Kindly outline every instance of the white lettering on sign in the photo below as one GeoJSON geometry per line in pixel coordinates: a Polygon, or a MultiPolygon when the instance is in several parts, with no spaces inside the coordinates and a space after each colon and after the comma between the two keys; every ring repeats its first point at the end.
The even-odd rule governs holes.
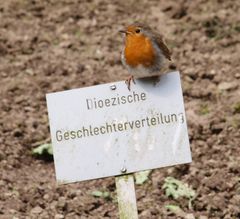
{"type": "Polygon", "coordinates": [[[114,90],[110,89],[112,84],[107,84],[55,93],[47,94],[47,101],[56,172],[56,176],[59,183],[66,183],[117,175],[121,174],[121,169],[126,168],[127,173],[167,166],[172,165],[191,162],[191,158],[185,114],[179,72],[174,72],[162,76],[159,82],[153,82],[149,80],[139,79],[132,86],[130,92],[123,81],[115,83],[116,89],[114,90]]]}

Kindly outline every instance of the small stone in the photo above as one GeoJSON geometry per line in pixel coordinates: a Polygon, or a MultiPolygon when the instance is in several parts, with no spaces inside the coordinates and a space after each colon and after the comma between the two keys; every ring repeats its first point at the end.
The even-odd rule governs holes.
{"type": "Polygon", "coordinates": [[[46,193],[43,197],[43,199],[48,200],[49,199],[49,195],[47,194],[46,193]]]}
{"type": "Polygon", "coordinates": [[[95,51],[94,58],[97,60],[102,60],[104,57],[104,55],[102,51],[98,49],[95,51]]]}
{"type": "Polygon", "coordinates": [[[37,207],[34,207],[31,211],[32,214],[39,214],[44,210],[39,206],[35,206],[37,207]]]}
{"type": "Polygon", "coordinates": [[[185,217],[185,219],[195,219],[194,215],[192,214],[187,214],[185,217]]]}
{"type": "Polygon", "coordinates": [[[57,205],[57,201],[52,201],[50,205],[50,209],[53,210],[55,209],[57,205]]]}
{"type": "Polygon", "coordinates": [[[216,75],[216,72],[213,68],[210,72],[211,75],[216,75]]]}
{"type": "Polygon", "coordinates": [[[32,69],[26,69],[25,73],[31,75],[31,76],[35,74],[34,73],[32,69]]]}
{"type": "Polygon", "coordinates": [[[64,217],[64,215],[60,214],[56,214],[54,218],[55,219],[63,219],[64,217]]]}
{"type": "Polygon", "coordinates": [[[237,88],[237,84],[233,82],[223,82],[219,84],[218,87],[219,90],[226,91],[232,90],[236,88],[237,88]]]}
{"type": "Polygon", "coordinates": [[[57,207],[58,205],[58,207],[63,209],[66,208],[67,204],[66,199],[65,197],[60,197],[58,201],[57,207]]]}
{"type": "Polygon", "coordinates": [[[151,218],[151,213],[147,210],[143,210],[145,211],[142,211],[140,216],[143,218],[151,218]]]}
{"type": "Polygon", "coordinates": [[[206,216],[202,216],[202,215],[198,218],[201,219],[208,219],[208,217],[206,216]]]}
{"type": "Polygon", "coordinates": [[[235,78],[239,79],[240,77],[240,73],[236,73],[235,76],[235,78]]]}
{"type": "Polygon", "coordinates": [[[15,214],[17,211],[15,209],[11,209],[8,211],[12,214],[15,214]]]}

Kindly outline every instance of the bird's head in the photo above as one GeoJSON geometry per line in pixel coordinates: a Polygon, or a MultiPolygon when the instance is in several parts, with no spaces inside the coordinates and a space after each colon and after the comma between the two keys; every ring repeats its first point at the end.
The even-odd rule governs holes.
{"type": "Polygon", "coordinates": [[[135,23],[135,24],[130,25],[123,29],[118,32],[123,33],[124,33],[127,38],[130,37],[139,37],[146,36],[147,31],[149,31],[149,28],[145,25],[139,23],[135,23]]]}

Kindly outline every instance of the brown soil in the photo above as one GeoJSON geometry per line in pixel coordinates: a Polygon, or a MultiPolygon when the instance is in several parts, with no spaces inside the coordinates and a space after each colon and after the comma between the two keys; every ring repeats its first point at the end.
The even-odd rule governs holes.
{"type": "Polygon", "coordinates": [[[49,141],[49,130],[45,94],[51,92],[111,82],[125,79],[128,74],[120,63],[120,53],[122,46],[122,38],[118,31],[121,27],[134,21],[144,21],[163,33],[173,53],[173,57],[181,73],[193,160],[191,164],[155,170],[146,184],[136,187],[139,214],[140,218],[178,218],[166,210],[165,205],[170,204],[178,205],[187,213],[192,213],[195,218],[220,218],[229,219],[240,218],[240,96],[240,1],[234,0],[203,0],[159,1],[114,1],[54,0],[9,0],[0,2],[0,157],[0,218],[47,218],[82,218],[117,218],[118,212],[115,198],[108,200],[91,196],[93,190],[107,190],[115,197],[114,177],[61,186],[56,185],[54,166],[53,162],[37,159],[31,154],[31,150],[38,145],[49,141]],[[188,210],[188,201],[184,199],[176,200],[166,197],[162,188],[166,176],[172,176],[190,185],[197,193],[197,197],[193,202],[193,210],[188,210]]]}

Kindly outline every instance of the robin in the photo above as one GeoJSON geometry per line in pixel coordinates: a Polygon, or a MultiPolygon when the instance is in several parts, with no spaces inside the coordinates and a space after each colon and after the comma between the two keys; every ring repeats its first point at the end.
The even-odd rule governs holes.
{"type": "Polygon", "coordinates": [[[131,75],[131,76],[125,81],[130,91],[131,80],[135,84],[134,77],[148,77],[158,75],[160,75],[165,62],[167,60],[171,61],[171,54],[168,48],[164,42],[162,36],[154,31],[149,26],[139,23],[135,23],[128,26],[125,29],[118,31],[125,34],[125,46],[122,52],[122,61],[123,65],[127,68],[131,75]]]}

